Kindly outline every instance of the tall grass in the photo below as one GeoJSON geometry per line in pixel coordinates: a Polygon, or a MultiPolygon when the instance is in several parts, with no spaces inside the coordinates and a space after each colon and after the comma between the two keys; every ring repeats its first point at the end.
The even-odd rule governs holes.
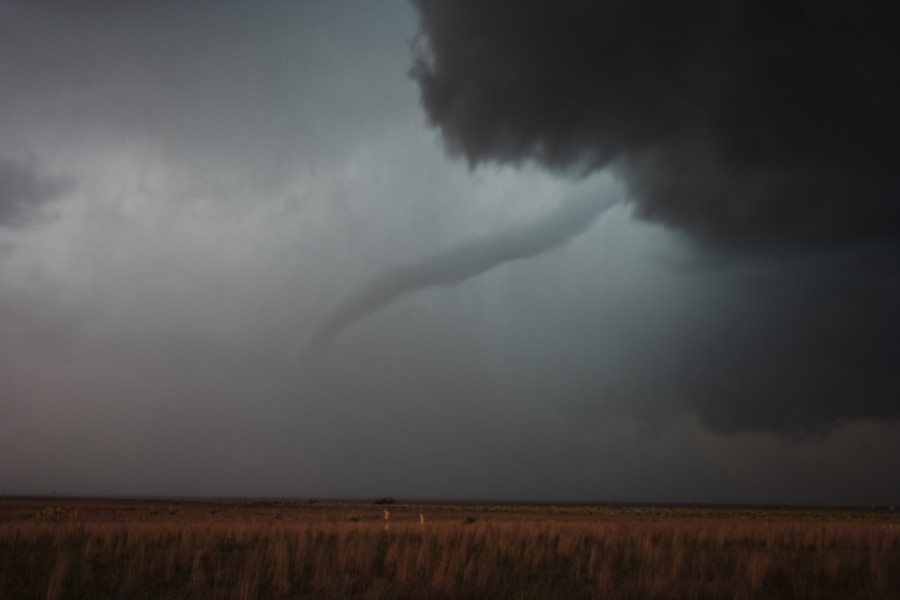
{"type": "Polygon", "coordinates": [[[723,518],[520,519],[480,515],[477,521],[416,519],[384,521],[230,522],[179,523],[44,521],[0,524],[0,598],[62,600],[88,598],[243,598],[594,598],[896,598],[900,585],[900,525],[880,522],[758,520],[723,518]]]}

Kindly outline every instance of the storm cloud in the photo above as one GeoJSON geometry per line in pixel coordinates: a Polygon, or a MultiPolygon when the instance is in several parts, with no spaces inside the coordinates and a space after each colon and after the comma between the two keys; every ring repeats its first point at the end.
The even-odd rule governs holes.
{"type": "Polygon", "coordinates": [[[696,246],[699,269],[707,257],[722,267],[717,279],[729,286],[721,307],[696,320],[674,353],[669,390],[675,403],[718,431],[766,430],[787,433],[825,431],[845,419],[892,419],[900,415],[900,377],[894,367],[900,360],[900,251],[900,110],[900,70],[897,66],[898,41],[878,3],[689,1],[567,2],[413,0],[421,18],[416,61],[412,69],[429,122],[440,130],[449,151],[475,166],[486,163],[535,164],[570,178],[608,167],[623,179],[638,216],[680,232],[696,246]]]}
{"type": "Polygon", "coordinates": [[[897,41],[873,5],[834,3],[464,2],[277,0],[120,1],[2,0],[0,12],[0,494],[104,494],[595,501],[599,500],[897,504],[900,443],[897,403],[900,327],[892,159],[897,117],[889,60],[897,41]],[[295,350],[305,331],[330,350],[315,373],[304,372],[295,350]]]}
{"type": "Polygon", "coordinates": [[[413,69],[429,119],[441,130],[450,149],[465,156],[472,163],[534,161],[557,171],[590,171],[612,163],[625,177],[640,215],[682,230],[702,241],[731,246],[807,246],[896,240],[900,233],[898,157],[900,76],[895,58],[900,48],[881,3],[694,0],[676,3],[654,0],[620,2],[581,0],[554,2],[414,0],[422,19],[419,57],[413,69]]]}

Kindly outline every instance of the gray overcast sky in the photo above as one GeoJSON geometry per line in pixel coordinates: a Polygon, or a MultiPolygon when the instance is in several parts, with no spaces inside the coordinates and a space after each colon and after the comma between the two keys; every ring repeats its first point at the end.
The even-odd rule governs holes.
{"type": "MultiPolygon", "coordinates": [[[[888,504],[900,502],[900,382],[900,281],[896,251],[897,154],[872,141],[868,163],[824,140],[861,137],[834,118],[834,136],[784,130],[792,112],[763,94],[740,106],[729,80],[710,85],[696,63],[689,71],[702,99],[688,117],[674,109],[694,97],[641,61],[640,34],[625,42],[640,78],[604,79],[610,122],[597,112],[593,64],[571,67],[571,56],[526,53],[510,32],[534,20],[575,41],[560,15],[509,16],[510,3],[440,2],[141,2],[0,0],[0,493],[442,498],[888,504]],[[489,23],[481,44],[459,34],[458,23],[489,23]],[[431,52],[412,78],[414,40],[431,52]],[[310,338],[322,346],[310,359],[310,338]]],[[[768,84],[766,48],[751,55],[736,77],[768,84]]],[[[676,41],[619,15],[632,31],[676,41]]],[[[737,40],[756,39],[756,30],[718,29],[737,40]]],[[[897,122],[895,103],[880,123],[890,133],[897,122]]],[[[857,59],[867,48],[838,48],[857,59]]]]}

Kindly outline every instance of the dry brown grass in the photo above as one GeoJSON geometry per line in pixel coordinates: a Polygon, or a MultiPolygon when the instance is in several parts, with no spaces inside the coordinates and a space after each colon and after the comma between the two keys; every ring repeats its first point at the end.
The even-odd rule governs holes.
{"type": "Polygon", "coordinates": [[[84,598],[484,598],[895,598],[900,585],[900,522],[892,515],[862,518],[852,513],[830,514],[754,512],[619,512],[506,510],[491,511],[442,507],[392,507],[389,525],[377,507],[355,506],[303,507],[252,505],[181,505],[173,512],[137,504],[133,511],[94,511],[83,505],[75,517],[72,509],[25,513],[0,512],[0,598],[80,599],[84,598]]]}

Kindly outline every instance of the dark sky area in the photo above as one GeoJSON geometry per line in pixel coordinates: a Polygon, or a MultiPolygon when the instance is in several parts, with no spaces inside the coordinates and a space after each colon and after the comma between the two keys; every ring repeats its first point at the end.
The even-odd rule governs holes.
{"type": "Polygon", "coordinates": [[[84,2],[0,0],[0,494],[102,494],[602,501],[875,504],[900,500],[900,293],[900,44],[878,2],[491,0],[84,2]]]}

